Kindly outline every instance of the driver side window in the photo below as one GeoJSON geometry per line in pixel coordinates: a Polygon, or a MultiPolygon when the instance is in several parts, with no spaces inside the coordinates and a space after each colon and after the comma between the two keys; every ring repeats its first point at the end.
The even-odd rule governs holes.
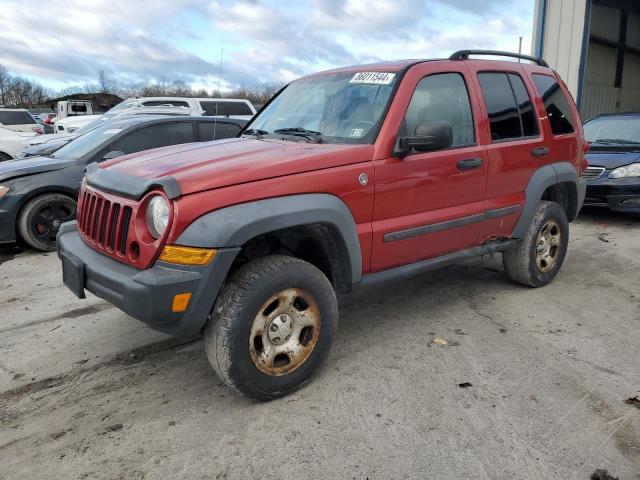
{"type": "Polygon", "coordinates": [[[468,92],[462,75],[457,73],[433,74],[422,79],[417,85],[404,118],[408,136],[413,136],[417,126],[424,122],[445,121],[451,124],[453,133],[453,140],[452,147],[471,145],[475,144],[474,125],[468,92]]]}

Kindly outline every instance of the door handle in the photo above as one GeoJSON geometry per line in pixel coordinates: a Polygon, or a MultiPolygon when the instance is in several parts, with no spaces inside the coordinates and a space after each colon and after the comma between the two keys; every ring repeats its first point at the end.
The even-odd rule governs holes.
{"type": "Polygon", "coordinates": [[[483,162],[484,161],[480,158],[470,158],[472,159],[467,159],[459,160],[457,163],[457,168],[460,170],[466,170],[478,168],[482,166],[483,162]]]}
{"type": "Polygon", "coordinates": [[[531,155],[535,157],[546,156],[549,152],[550,151],[548,147],[537,147],[533,149],[532,148],[531,155]]]}

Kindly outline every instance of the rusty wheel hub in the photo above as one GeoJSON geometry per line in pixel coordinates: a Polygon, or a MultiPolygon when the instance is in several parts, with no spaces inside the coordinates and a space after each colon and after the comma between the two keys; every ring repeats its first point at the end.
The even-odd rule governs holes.
{"type": "Polygon", "coordinates": [[[295,370],[307,360],[317,342],[320,328],[320,316],[318,306],[310,294],[300,289],[290,288],[276,293],[263,304],[254,318],[251,328],[249,343],[250,356],[255,366],[262,372],[268,375],[275,376],[285,375],[295,370]]]}
{"type": "Polygon", "coordinates": [[[538,269],[542,272],[550,271],[555,265],[559,252],[561,240],[561,231],[557,222],[553,220],[549,220],[539,232],[536,244],[536,261],[538,269]]]}

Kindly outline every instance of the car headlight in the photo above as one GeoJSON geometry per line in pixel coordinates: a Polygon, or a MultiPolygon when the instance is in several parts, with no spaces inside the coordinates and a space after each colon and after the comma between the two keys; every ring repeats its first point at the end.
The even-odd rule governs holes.
{"type": "Polygon", "coordinates": [[[154,238],[158,238],[162,236],[167,227],[169,218],[169,205],[165,198],[159,195],[154,195],[149,202],[146,213],[146,221],[148,230],[154,238]]]}
{"type": "Polygon", "coordinates": [[[6,195],[9,191],[10,189],[9,187],[0,185],[0,198],[1,198],[6,195]]]}
{"type": "Polygon", "coordinates": [[[615,178],[636,177],[640,177],[640,163],[634,163],[629,165],[628,165],[614,169],[608,176],[610,178],[615,178]]]}

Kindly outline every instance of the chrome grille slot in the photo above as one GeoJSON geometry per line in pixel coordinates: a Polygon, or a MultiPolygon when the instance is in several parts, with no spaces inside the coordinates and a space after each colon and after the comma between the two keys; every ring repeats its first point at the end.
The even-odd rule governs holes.
{"type": "Polygon", "coordinates": [[[585,171],[582,176],[585,180],[594,180],[600,177],[605,170],[605,168],[601,167],[593,167],[589,166],[585,171]]]}
{"type": "Polygon", "coordinates": [[[122,215],[123,219],[121,223],[122,227],[120,239],[120,246],[119,251],[124,255],[126,252],[126,243],[132,211],[131,207],[125,207],[122,215]]]}

